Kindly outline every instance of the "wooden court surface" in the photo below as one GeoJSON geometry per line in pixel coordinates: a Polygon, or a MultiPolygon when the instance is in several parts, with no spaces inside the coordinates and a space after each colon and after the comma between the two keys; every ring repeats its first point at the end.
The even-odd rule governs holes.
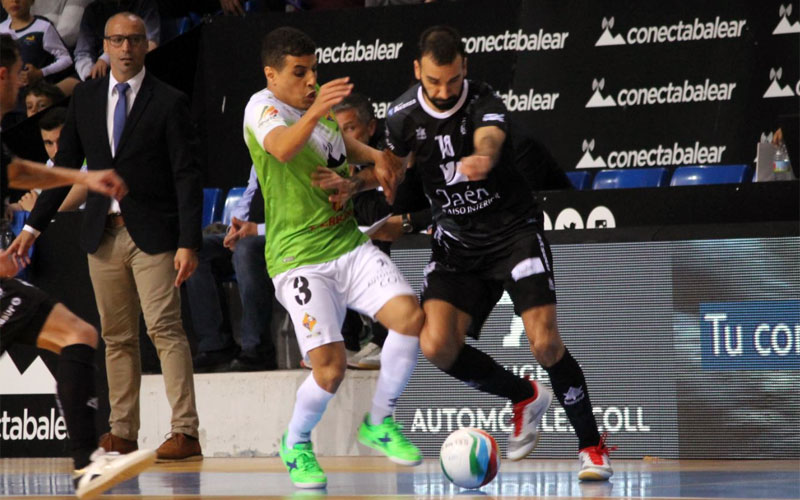
{"type": "MultiPolygon", "coordinates": [[[[292,487],[279,458],[207,458],[202,462],[156,465],[137,478],[119,485],[102,497],[117,500],[146,499],[150,500],[223,498],[233,500],[279,498],[420,498],[441,497],[476,498],[635,498],[800,499],[800,461],[704,461],[674,460],[614,460],[615,476],[608,482],[582,483],[577,480],[577,460],[526,460],[519,462],[502,462],[499,477],[479,491],[462,490],[450,484],[440,471],[437,461],[429,460],[415,468],[400,467],[378,457],[321,457],[320,462],[328,475],[328,488],[322,491],[298,490],[292,487]]],[[[33,498],[72,499],[71,464],[68,459],[0,459],[0,495],[5,499],[28,499],[33,498]]]]}

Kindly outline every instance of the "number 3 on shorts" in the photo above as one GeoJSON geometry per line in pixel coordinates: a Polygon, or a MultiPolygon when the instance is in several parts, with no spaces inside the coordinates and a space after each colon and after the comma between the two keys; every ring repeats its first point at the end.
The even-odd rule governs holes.
{"type": "Polygon", "coordinates": [[[303,276],[299,276],[294,279],[293,284],[293,288],[297,290],[298,293],[295,295],[295,299],[298,304],[302,306],[306,304],[310,301],[312,296],[311,291],[308,286],[309,284],[307,279],[303,276]]]}

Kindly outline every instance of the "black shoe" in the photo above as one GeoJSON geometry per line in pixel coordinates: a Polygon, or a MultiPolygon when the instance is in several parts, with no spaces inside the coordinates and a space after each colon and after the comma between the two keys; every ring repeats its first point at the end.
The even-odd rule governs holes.
{"type": "Polygon", "coordinates": [[[274,370],[278,367],[274,361],[270,362],[263,359],[240,355],[231,361],[227,369],[229,371],[247,372],[254,371],[265,371],[274,370]]]}
{"type": "Polygon", "coordinates": [[[228,365],[235,356],[235,351],[231,350],[220,350],[216,351],[201,352],[196,355],[193,360],[194,371],[197,373],[208,373],[225,371],[228,365]]]}

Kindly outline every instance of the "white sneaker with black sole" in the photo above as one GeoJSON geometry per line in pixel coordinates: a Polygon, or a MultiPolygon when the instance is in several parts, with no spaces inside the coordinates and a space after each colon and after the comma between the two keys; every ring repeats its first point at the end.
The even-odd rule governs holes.
{"type": "Polygon", "coordinates": [[[507,458],[513,461],[524,459],[536,447],[539,437],[539,426],[542,418],[552,402],[553,394],[547,387],[535,381],[530,381],[534,388],[534,396],[513,406],[513,412],[512,421],[513,427],[508,439],[507,452],[507,458]]]}
{"type": "Polygon", "coordinates": [[[381,347],[372,342],[369,342],[361,349],[351,357],[348,357],[347,365],[349,368],[365,370],[380,370],[380,365],[381,347]]]}
{"type": "Polygon", "coordinates": [[[155,463],[157,453],[153,450],[139,450],[123,455],[116,452],[107,452],[102,448],[98,448],[90,457],[91,463],[82,469],[75,471],[74,482],[77,499],[88,500],[95,498],[114,486],[122,482],[135,477],[155,463]]]}

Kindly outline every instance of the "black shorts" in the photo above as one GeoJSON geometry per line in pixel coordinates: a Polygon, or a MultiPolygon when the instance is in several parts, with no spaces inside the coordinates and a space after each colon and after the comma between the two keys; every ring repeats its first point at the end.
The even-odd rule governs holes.
{"type": "Polygon", "coordinates": [[[48,317],[56,303],[43,291],[21,280],[0,278],[0,353],[4,352],[11,344],[23,344],[35,346],[38,337],[48,317]]]}
{"type": "Polygon", "coordinates": [[[552,256],[549,244],[540,232],[524,234],[505,247],[475,259],[468,269],[454,267],[448,264],[446,257],[437,257],[437,251],[426,269],[421,301],[436,299],[446,301],[473,318],[467,335],[477,339],[482,327],[504,290],[508,292],[514,306],[514,311],[518,316],[524,311],[533,307],[556,303],[555,287],[552,268],[552,256]]]}

